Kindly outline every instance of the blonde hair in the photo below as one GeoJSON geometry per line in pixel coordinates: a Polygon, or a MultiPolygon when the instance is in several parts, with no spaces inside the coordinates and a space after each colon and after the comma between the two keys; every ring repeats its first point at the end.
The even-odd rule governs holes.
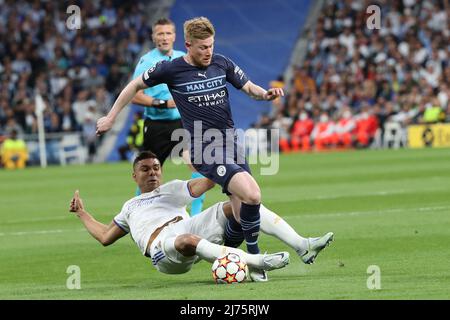
{"type": "Polygon", "coordinates": [[[215,31],[214,27],[208,18],[204,17],[198,17],[186,21],[184,24],[184,33],[185,41],[191,41],[194,39],[198,39],[203,40],[215,35],[215,31]]]}

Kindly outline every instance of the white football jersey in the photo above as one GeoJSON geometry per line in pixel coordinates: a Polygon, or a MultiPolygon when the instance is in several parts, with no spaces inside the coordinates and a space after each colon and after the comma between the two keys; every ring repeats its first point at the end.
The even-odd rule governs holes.
{"type": "Polygon", "coordinates": [[[190,193],[188,186],[188,181],[174,180],[160,186],[160,187],[151,192],[142,194],[127,201],[119,214],[115,216],[114,221],[116,225],[126,232],[130,232],[133,239],[143,254],[145,254],[146,248],[151,235],[156,229],[177,216],[181,216],[184,219],[190,218],[186,210],[186,205],[190,203],[195,199],[190,193]]]}

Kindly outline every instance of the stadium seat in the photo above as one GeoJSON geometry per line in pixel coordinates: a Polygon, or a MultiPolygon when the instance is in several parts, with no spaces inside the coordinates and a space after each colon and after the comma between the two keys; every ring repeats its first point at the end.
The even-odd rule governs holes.
{"type": "Polygon", "coordinates": [[[69,134],[63,136],[60,143],[59,153],[60,159],[60,164],[64,166],[71,162],[81,164],[86,164],[86,150],[83,146],[79,134],[69,134]]]}
{"type": "Polygon", "coordinates": [[[402,128],[401,124],[397,122],[389,122],[385,124],[385,130],[383,140],[383,147],[386,148],[392,148],[397,149],[401,147],[399,146],[406,146],[405,137],[406,133],[404,128],[402,128]]]}

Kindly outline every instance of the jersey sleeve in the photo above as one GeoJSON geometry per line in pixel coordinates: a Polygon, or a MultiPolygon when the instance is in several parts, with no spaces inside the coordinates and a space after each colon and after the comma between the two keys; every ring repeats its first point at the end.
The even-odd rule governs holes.
{"type": "Polygon", "coordinates": [[[124,205],[121,212],[115,216],[113,220],[116,225],[125,232],[128,233],[129,233],[130,230],[129,227],[126,214],[126,205],[124,205]]]}
{"type": "Polygon", "coordinates": [[[226,69],[226,80],[233,85],[236,89],[240,90],[249,80],[247,76],[243,70],[229,58],[222,56],[223,57],[226,69]]]}
{"type": "Polygon", "coordinates": [[[194,200],[197,198],[193,197],[190,191],[188,183],[190,181],[176,180],[171,181],[173,182],[168,183],[169,191],[170,193],[174,195],[175,200],[180,206],[184,206],[189,204],[194,200]]]}
{"type": "Polygon", "coordinates": [[[170,71],[169,67],[170,63],[166,61],[160,61],[152,67],[148,69],[144,72],[142,74],[142,79],[145,84],[149,87],[151,87],[164,83],[168,84],[167,82],[170,77],[169,72],[170,71]]]}
{"type": "Polygon", "coordinates": [[[142,57],[136,66],[133,75],[133,79],[135,79],[143,74],[150,66],[146,62],[144,58],[145,57],[142,57]]]}

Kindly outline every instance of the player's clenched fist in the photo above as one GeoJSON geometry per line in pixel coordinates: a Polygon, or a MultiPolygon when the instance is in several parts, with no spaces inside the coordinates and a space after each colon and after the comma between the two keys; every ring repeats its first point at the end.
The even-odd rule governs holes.
{"type": "Polygon", "coordinates": [[[83,202],[79,196],[79,192],[80,191],[76,190],[74,196],[71,201],[70,204],[70,209],[69,207],[70,212],[76,212],[78,213],[84,210],[83,202]]]}
{"type": "Polygon", "coordinates": [[[100,135],[108,131],[112,128],[113,122],[114,121],[107,117],[101,117],[97,122],[96,134],[99,135],[100,135]]]}

